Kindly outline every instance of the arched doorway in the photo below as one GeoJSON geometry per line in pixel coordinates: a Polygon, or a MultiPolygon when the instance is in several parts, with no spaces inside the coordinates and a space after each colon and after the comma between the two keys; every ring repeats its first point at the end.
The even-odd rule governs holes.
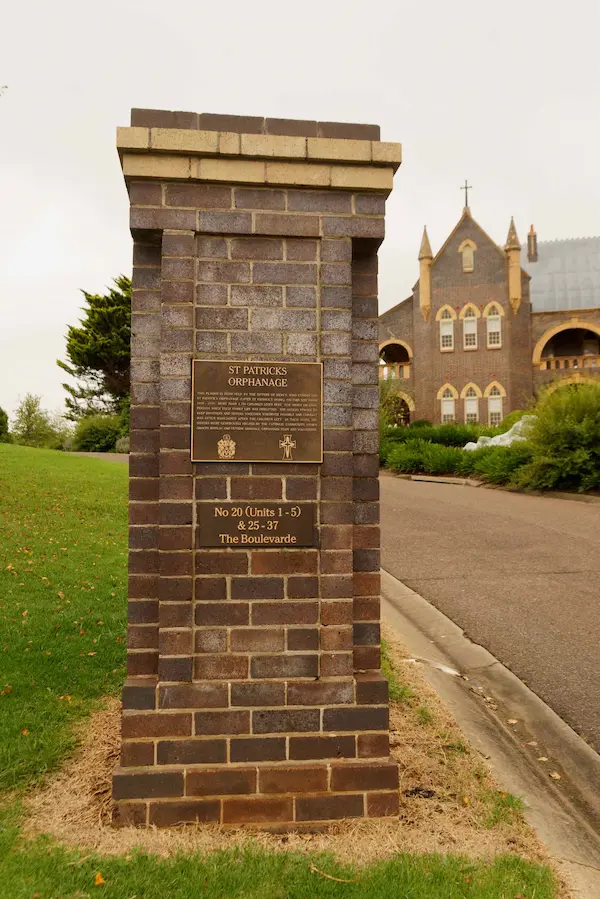
{"type": "Polygon", "coordinates": [[[406,343],[399,340],[392,340],[381,345],[379,353],[380,358],[379,375],[379,379],[408,379],[410,375],[412,356],[412,352],[406,343]]]}

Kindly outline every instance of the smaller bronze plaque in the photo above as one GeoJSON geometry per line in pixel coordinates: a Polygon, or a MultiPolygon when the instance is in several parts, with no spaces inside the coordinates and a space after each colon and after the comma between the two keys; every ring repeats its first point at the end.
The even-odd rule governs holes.
{"type": "Polygon", "coordinates": [[[322,363],[265,362],[194,360],[192,364],[192,405],[191,460],[195,462],[219,461],[246,462],[293,462],[297,463],[322,462],[322,363]]]}
{"type": "Polygon", "coordinates": [[[241,548],[256,547],[262,548],[277,547],[317,546],[315,522],[316,503],[258,502],[233,502],[213,503],[203,502],[198,504],[197,523],[198,532],[197,547],[237,547],[241,548]]]}

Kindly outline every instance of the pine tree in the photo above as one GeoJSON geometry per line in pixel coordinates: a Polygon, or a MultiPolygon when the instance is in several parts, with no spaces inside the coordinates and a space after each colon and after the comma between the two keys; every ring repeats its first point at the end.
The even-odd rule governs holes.
{"type": "Polygon", "coordinates": [[[114,280],[114,284],[105,295],[93,294],[82,291],[86,301],[83,309],[84,315],[79,326],[70,326],[68,330],[66,353],[69,363],[58,361],[59,366],[78,381],[76,386],[62,384],[66,392],[67,418],[75,420],[91,414],[112,413],[120,411],[127,405],[130,387],[131,292],[131,279],[122,275],[114,280]]]}

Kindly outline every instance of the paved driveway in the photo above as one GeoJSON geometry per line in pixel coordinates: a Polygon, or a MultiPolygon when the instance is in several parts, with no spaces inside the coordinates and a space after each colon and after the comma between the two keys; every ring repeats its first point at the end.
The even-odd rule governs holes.
{"type": "Polygon", "coordinates": [[[410,481],[385,475],[381,477],[382,521],[382,567],[430,601],[507,666],[600,752],[600,505],[476,488],[410,481]]]}

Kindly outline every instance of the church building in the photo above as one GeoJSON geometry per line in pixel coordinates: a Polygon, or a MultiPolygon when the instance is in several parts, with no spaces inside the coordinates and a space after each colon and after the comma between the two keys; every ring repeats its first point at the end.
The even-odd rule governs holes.
{"type": "Polygon", "coordinates": [[[532,225],[525,246],[521,246],[512,219],[504,248],[496,244],[473,218],[467,204],[457,225],[434,256],[425,227],[419,254],[419,277],[411,296],[379,317],[380,378],[393,379],[403,422],[426,419],[432,422],[478,422],[496,425],[512,410],[526,408],[540,388],[600,378],[600,237],[539,242],[532,225]]]}

